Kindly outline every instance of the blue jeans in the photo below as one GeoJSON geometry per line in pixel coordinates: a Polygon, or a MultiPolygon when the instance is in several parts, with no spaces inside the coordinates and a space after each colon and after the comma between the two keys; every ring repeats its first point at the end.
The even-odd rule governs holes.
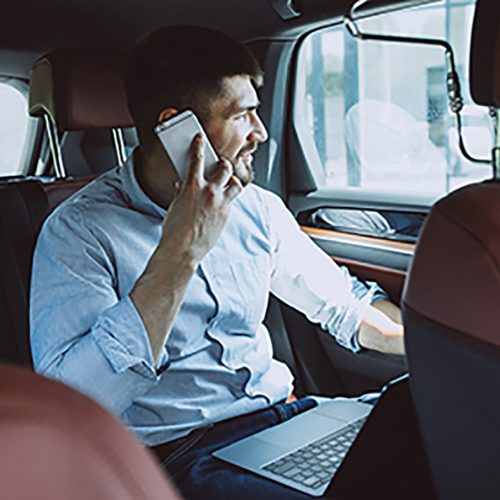
{"type": "Polygon", "coordinates": [[[163,460],[162,464],[176,484],[185,499],[201,500],[205,499],[216,500],[243,500],[247,498],[252,500],[291,499],[311,499],[312,497],[250,473],[212,457],[211,452],[254,433],[282,422],[317,405],[312,398],[304,398],[290,403],[281,403],[259,411],[227,420],[214,425],[196,430],[186,437],[179,440],[179,444],[172,453],[163,460]]]}

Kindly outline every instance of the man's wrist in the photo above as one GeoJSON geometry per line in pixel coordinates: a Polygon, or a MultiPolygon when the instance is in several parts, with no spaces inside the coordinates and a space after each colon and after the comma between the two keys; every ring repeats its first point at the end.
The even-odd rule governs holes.
{"type": "Polygon", "coordinates": [[[190,249],[172,248],[168,245],[160,245],[154,255],[150,262],[153,266],[153,270],[159,274],[171,276],[174,275],[182,279],[183,277],[190,278],[194,273],[199,263],[199,259],[195,255],[190,249]]]}
{"type": "Polygon", "coordinates": [[[394,328],[388,329],[380,330],[370,325],[362,324],[358,336],[358,343],[364,348],[378,351],[389,354],[404,354],[403,327],[394,323],[394,328]]]}
{"type": "Polygon", "coordinates": [[[358,335],[358,341],[361,346],[365,348],[387,353],[398,354],[404,354],[404,343],[403,339],[404,329],[400,321],[400,312],[398,307],[388,301],[381,301],[369,307],[361,324],[358,335]]]}

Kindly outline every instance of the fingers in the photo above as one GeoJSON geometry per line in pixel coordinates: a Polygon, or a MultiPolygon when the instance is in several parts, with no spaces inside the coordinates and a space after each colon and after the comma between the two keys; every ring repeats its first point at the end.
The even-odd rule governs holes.
{"type": "Polygon", "coordinates": [[[172,183],[173,189],[174,190],[173,197],[175,198],[179,197],[182,191],[184,184],[182,181],[178,180],[172,183]]]}
{"type": "Polygon", "coordinates": [[[225,189],[225,196],[227,203],[231,202],[240,194],[243,189],[243,186],[240,180],[234,175],[232,175],[229,180],[225,189]]]}
{"type": "MultiPolygon", "coordinates": [[[[217,190],[221,189],[224,195],[224,200],[228,203],[232,201],[239,195],[243,188],[241,181],[234,175],[234,169],[231,163],[226,159],[221,158],[216,171],[210,179],[209,184],[214,184],[217,190]]],[[[193,140],[191,147],[191,160],[186,178],[186,184],[193,182],[200,186],[204,184],[204,152],[205,146],[202,134],[197,134],[193,140]]]]}
{"type": "Polygon", "coordinates": [[[234,168],[228,160],[221,158],[217,166],[215,173],[211,176],[209,180],[214,183],[218,187],[222,187],[226,186],[234,172],[234,168]]]}
{"type": "Polygon", "coordinates": [[[191,160],[188,169],[186,180],[187,183],[191,183],[194,181],[200,184],[203,179],[204,159],[204,150],[205,146],[202,134],[198,133],[194,138],[191,144],[190,150],[191,154],[191,160]]]}
{"type": "Polygon", "coordinates": [[[243,186],[240,180],[234,173],[234,168],[230,161],[222,157],[219,162],[218,168],[212,180],[218,187],[223,189],[224,198],[226,203],[231,203],[241,192],[243,190],[243,186]]]}

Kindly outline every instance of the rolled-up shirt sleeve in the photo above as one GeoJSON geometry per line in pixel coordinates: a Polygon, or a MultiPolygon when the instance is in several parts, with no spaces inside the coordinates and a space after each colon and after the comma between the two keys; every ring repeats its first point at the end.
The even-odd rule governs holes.
{"type": "MultiPolygon", "coordinates": [[[[45,223],[38,240],[34,257],[31,283],[30,314],[31,346],[36,371],[72,386],[103,404],[116,414],[120,414],[130,406],[135,398],[143,394],[158,382],[158,366],[154,365],[150,344],[142,320],[129,296],[118,296],[116,283],[117,277],[113,264],[113,257],[102,242],[85,222],[78,212],[68,209],[62,213],[56,213],[45,223]]],[[[164,354],[159,364],[167,362],[164,354]]]]}
{"type": "Polygon", "coordinates": [[[355,277],[350,275],[347,269],[339,266],[326,254],[302,231],[292,215],[277,196],[269,194],[268,204],[269,209],[270,231],[273,241],[273,272],[271,282],[271,292],[284,302],[305,314],[310,321],[317,323],[334,337],[339,344],[355,352],[361,349],[358,339],[359,328],[367,307],[374,302],[387,298],[386,294],[376,283],[370,282],[364,283],[355,277]]]}

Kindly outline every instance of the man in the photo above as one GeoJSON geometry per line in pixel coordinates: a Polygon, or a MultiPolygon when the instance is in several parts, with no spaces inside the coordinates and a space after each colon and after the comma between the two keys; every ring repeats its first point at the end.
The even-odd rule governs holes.
{"type": "MultiPolygon", "coordinates": [[[[210,457],[210,451],[313,406],[311,398],[283,405],[292,390],[292,377],[287,367],[273,359],[269,335],[262,323],[270,291],[326,328],[341,344],[357,352],[361,347],[403,353],[402,332],[398,310],[375,285],[368,288],[334,264],[301,231],[278,197],[252,185],[252,153],[268,136],[257,112],[259,103],[256,91],[263,74],[254,57],[238,42],[218,32],[199,27],[165,27],[143,38],[132,55],[127,81],[128,104],[137,126],[140,146],[126,165],[108,172],[57,209],[45,223],[38,242],[33,265],[31,308],[32,349],[36,370],[67,383],[90,395],[116,413],[148,446],[152,446],[187,498],[217,498],[261,494],[266,498],[283,497],[285,491],[279,486],[225,466],[210,457]],[[188,174],[182,185],[152,128],[186,107],[196,112],[221,161],[214,175],[206,180],[202,171],[204,147],[201,137],[194,138],[188,174]]],[[[303,495],[286,491],[290,498],[303,495]]]]}

